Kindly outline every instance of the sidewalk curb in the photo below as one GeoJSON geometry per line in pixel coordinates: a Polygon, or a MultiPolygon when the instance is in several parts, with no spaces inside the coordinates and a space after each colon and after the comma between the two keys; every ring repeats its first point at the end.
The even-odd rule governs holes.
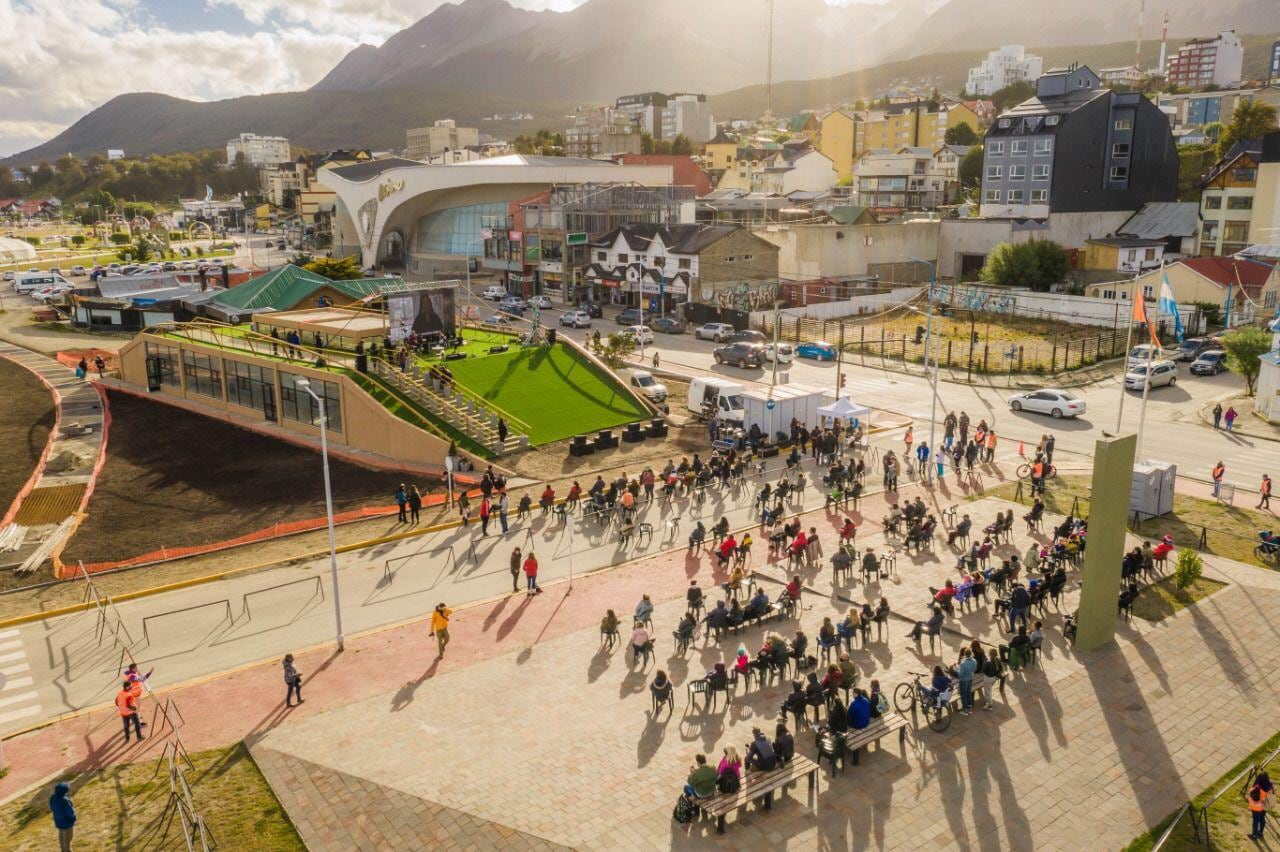
{"type": "MultiPolygon", "coordinates": [[[[1203,425],[1207,426],[1215,431],[1225,431],[1218,429],[1214,429],[1212,422],[1212,405],[1236,399],[1248,399],[1248,396],[1233,395],[1213,400],[1197,409],[1197,415],[1203,425]]],[[[1239,431],[1233,430],[1230,434],[1237,434],[1252,438],[1280,443],[1280,436],[1272,436],[1253,432],[1239,431]]],[[[1247,414],[1253,415],[1252,408],[1247,414]]]]}

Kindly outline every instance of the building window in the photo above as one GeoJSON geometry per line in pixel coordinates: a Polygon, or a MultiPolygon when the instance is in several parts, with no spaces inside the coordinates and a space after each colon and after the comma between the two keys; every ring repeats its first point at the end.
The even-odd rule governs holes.
{"type": "Polygon", "coordinates": [[[625,264],[629,262],[629,255],[621,252],[618,256],[618,262],[621,264],[625,264]]]}
{"type": "Polygon", "coordinates": [[[725,257],[725,263],[731,263],[736,262],[737,259],[736,256],[730,255],[725,257]]]}
{"type": "Polygon", "coordinates": [[[1047,203],[1047,190],[1043,189],[1032,189],[1030,197],[1032,203],[1047,203]]]}
{"type": "Polygon", "coordinates": [[[1032,179],[1038,181],[1048,180],[1049,176],[1049,166],[1046,164],[1041,164],[1039,165],[1034,165],[1032,171],[1032,179]]]}
{"type": "Polygon", "coordinates": [[[1277,305],[1278,296],[1280,296],[1280,292],[1273,290],[1264,294],[1264,308],[1268,309],[1268,311],[1273,311],[1277,305]]]}
{"type": "Polygon", "coordinates": [[[1026,170],[1024,165],[1011,165],[1009,172],[1009,179],[1024,179],[1026,175],[1026,170]]]}
{"type": "Polygon", "coordinates": [[[1040,155],[1047,154],[1052,151],[1052,139],[1039,139],[1034,142],[1033,150],[1035,154],[1040,155]]]}
{"type": "Polygon", "coordinates": [[[1144,296],[1149,299],[1153,298],[1154,293],[1153,291],[1154,285],[1144,285],[1143,290],[1144,296]]]}
{"type": "Polygon", "coordinates": [[[596,261],[602,263],[607,261],[607,252],[600,251],[596,253],[596,261]]]}
{"type": "Polygon", "coordinates": [[[1224,224],[1223,237],[1223,242],[1246,242],[1250,223],[1247,221],[1229,221],[1224,224]]]}
{"type": "Polygon", "coordinates": [[[1012,204],[1017,203],[1024,203],[1024,190],[1018,189],[1010,189],[1008,192],[1008,202],[1012,204]]]}
{"type": "Polygon", "coordinates": [[[178,389],[181,385],[179,374],[177,350],[172,347],[149,343],[145,343],[145,353],[148,363],[148,374],[158,379],[160,385],[167,385],[178,389]]]}
{"type": "Polygon", "coordinates": [[[1227,210],[1252,210],[1253,196],[1227,196],[1227,210]]]}
{"type": "Polygon", "coordinates": [[[1216,196],[1205,196],[1204,201],[1204,208],[1210,210],[1216,210],[1221,209],[1222,203],[1222,197],[1214,195],[1216,196]]]}
{"type": "Polygon", "coordinates": [[[682,270],[687,270],[691,268],[691,259],[687,258],[680,258],[678,261],[678,268],[682,270]]]}
{"type": "Polygon", "coordinates": [[[1248,183],[1253,183],[1256,181],[1257,171],[1253,168],[1238,168],[1232,170],[1232,180],[1237,182],[1248,183]]]}
{"type": "Polygon", "coordinates": [[[222,399],[221,360],[216,357],[183,350],[183,370],[186,377],[186,386],[188,391],[215,398],[222,399]]]}
{"type": "Polygon", "coordinates": [[[988,148],[988,153],[993,154],[1004,154],[1004,141],[994,141],[989,143],[988,148]]]}
{"type": "Polygon", "coordinates": [[[751,262],[753,259],[753,255],[749,254],[745,254],[743,257],[743,261],[746,262],[751,262]]]}
{"type": "Polygon", "coordinates": [[[1156,250],[1153,248],[1147,248],[1144,253],[1144,261],[1154,261],[1156,254],[1156,250]]]}
{"type": "MultiPolygon", "coordinates": [[[[282,371],[280,375],[281,389],[281,412],[286,419],[319,427],[321,418],[320,408],[315,399],[306,391],[296,387],[295,381],[301,376],[286,373],[282,371]]],[[[337,383],[308,377],[310,384],[310,389],[324,400],[325,413],[328,419],[326,426],[331,431],[342,432],[342,425],[339,387],[337,383]]]]}
{"type": "Polygon", "coordinates": [[[1027,151],[1027,142],[1024,140],[1015,140],[1011,142],[1010,154],[1025,154],[1027,151]]]}
{"type": "Polygon", "coordinates": [[[987,178],[992,180],[1001,178],[1003,173],[1002,167],[998,165],[987,167],[987,178]]]}
{"type": "Polygon", "coordinates": [[[1112,157],[1117,159],[1129,157],[1130,149],[1130,145],[1127,143],[1115,143],[1112,147],[1112,157]]]}
{"type": "Polygon", "coordinates": [[[1046,117],[1045,122],[1046,126],[1056,126],[1059,122],[1059,115],[1050,115],[1046,117]]]}
{"type": "Polygon", "coordinates": [[[1114,124],[1114,129],[1118,131],[1125,131],[1132,130],[1133,124],[1131,119],[1117,119],[1114,124]]]}
{"type": "Polygon", "coordinates": [[[1102,293],[1103,298],[1115,300],[1115,290],[1103,290],[1102,293]]]}
{"type": "Polygon", "coordinates": [[[1113,181],[1125,181],[1128,177],[1128,166],[1113,166],[1110,170],[1110,179],[1113,181]]]}
{"type": "Polygon", "coordinates": [[[275,407],[274,371],[268,368],[227,360],[225,364],[227,375],[227,395],[230,402],[262,412],[270,419],[275,419],[275,407]]]}
{"type": "Polygon", "coordinates": [[[652,262],[654,266],[660,269],[665,267],[666,261],[666,257],[654,257],[652,262]]]}
{"type": "Polygon", "coordinates": [[[1001,191],[997,189],[989,189],[985,191],[984,202],[987,203],[1000,203],[1001,199],[1001,191]]]}

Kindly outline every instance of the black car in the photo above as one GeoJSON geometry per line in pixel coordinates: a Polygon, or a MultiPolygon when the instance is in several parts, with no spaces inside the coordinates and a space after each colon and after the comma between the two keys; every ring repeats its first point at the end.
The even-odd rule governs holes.
{"type": "Polygon", "coordinates": [[[616,320],[617,324],[626,326],[633,325],[639,325],[643,323],[643,312],[637,308],[626,308],[617,315],[616,320]]]}
{"type": "Polygon", "coordinates": [[[577,306],[577,310],[584,311],[592,318],[602,318],[602,309],[600,305],[588,302],[584,302],[577,306]]]}
{"type": "Polygon", "coordinates": [[[1186,362],[1193,362],[1202,354],[1208,351],[1221,348],[1220,339],[1209,337],[1211,338],[1192,338],[1182,341],[1178,347],[1178,353],[1174,360],[1186,362]]]}
{"type": "Polygon", "coordinates": [[[650,322],[650,327],[656,332],[668,334],[682,334],[686,331],[683,323],[671,317],[660,317],[650,322]]]}
{"type": "Polygon", "coordinates": [[[735,333],[730,339],[731,343],[743,342],[761,345],[762,346],[769,342],[764,332],[752,330],[743,330],[735,333]]]}
{"type": "Polygon", "coordinates": [[[764,359],[763,347],[758,344],[747,342],[738,342],[720,346],[713,350],[713,357],[717,364],[729,363],[744,369],[749,366],[760,367],[764,359]]]}

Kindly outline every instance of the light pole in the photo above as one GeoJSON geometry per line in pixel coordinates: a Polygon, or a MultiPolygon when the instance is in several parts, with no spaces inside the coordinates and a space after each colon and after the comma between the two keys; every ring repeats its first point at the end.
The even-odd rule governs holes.
{"type": "MultiPolygon", "coordinates": [[[[910,257],[910,261],[927,265],[930,273],[929,286],[927,300],[925,365],[927,370],[930,351],[934,356],[934,366],[932,380],[930,432],[929,433],[929,454],[936,454],[936,415],[938,395],[938,349],[932,328],[934,292],[936,281],[936,262],[910,257]]],[[[926,482],[933,483],[933,469],[932,458],[926,462],[926,482]]]]}
{"type": "Polygon", "coordinates": [[[344,651],[344,638],[342,626],[337,567],[333,509],[329,463],[327,448],[327,415],[325,403],[311,388],[309,380],[304,377],[299,377],[294,380],[295,387],[306,392],[318,404],[320,415],[320,431],[329,547],[335,618],[337,647],[339,651],[344,651]]]}

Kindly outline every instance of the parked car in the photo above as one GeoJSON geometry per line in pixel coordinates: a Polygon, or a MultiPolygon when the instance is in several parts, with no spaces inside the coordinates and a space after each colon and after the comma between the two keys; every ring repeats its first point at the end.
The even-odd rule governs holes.
{"type": "Polygon", "coordinates": [[[506,328],[510,328],[512,324],[509,318],[502,315],[496,314],[483,318],[482,325],[494,327],[506,328]]]}
{"type": "Polygon", "coordinates": [[[578,305],[577,310],[584,311],[592,318],[602,318],[603,313],[602,308],[599,304],[589,302],[585,302],[578,305]]]}
{"type": "Polygon", "coordinates": [[[3,274],[3,280],[8,281],[13,281],[16,275],[15,271],[11,270],[6,270],[3,274]]]}
{"type": "Polygon", "coordinates": [[[495,301],[503,299],[508,295],[504,288],[496,285],[491,285],[482,292],[482,298],[495,301]]]}
{"type": "Polygon", "coordinates": [[[626,308],[618,314],[615,320],[617,324],[627,326],[636,325],[642,322],[643,318],[643,312],[637,308],[626,308]]]}
{"type": "Polygon", "coordinates": [[[1164,359],[1171,354],[1176,356],[1176,353],[1167,353],[1162,349],[1151,344],[1140,344],[1132,348],[1128,353],[1126,365],[1129,369],[1138,365],[1145,365],[1149,360],[1156,361],[1164,359]]]}
{"type": "Polygon", "coordinates": [[[764,345],[769,342],[769,338],[761,331],[747,329],[735,332],[730,339],[730,342],[746,342],[764,345]]]}
{"type": "Polygon", "coordinates": [[[69,272],[70,275],[80,277],[87,276],[88,272],[85,266],[81,265],[72,266],[69,272]]]}
{"type": "Polygon", "coordinates": [[[665,385],[658,382],[649,371],[634,369],[629,372],[631,376],[630,385],[641,393],[654,403],[662,404],[667,399],[668,391],[665,385]]]}
{"type": "Polygon", "coordinates": [[[1226,369],[1226,354],[1224,350],[1212,349],[1201,353],[1191,365],[1190,370],[1193,374],[1202,375],[1215,375],[1226,369]]]}
{"type": "Polygon", "coordinates": [[[837,357],[837,350],[834,345],[823,341],[811,341],[799,344],[795,348],[795,355],[800,358],[813,359],[820,361],[835,361],[837,357]]]}
{"type": "Polygon", "coordinates": [[[505,302],[499,304],[498,309],[501,313],[516,317],[522,317],[524,310],[523,303],[505,302]]]}
{"type": "MultiPolygon", "coordinates": [[[[784,343],[780,343],[776,345],[776,361],[781,364],[789,363],[793,361],[794,355],[794,350],[791,344],[784,343]]],[[[762,351],[765,359],[771,362],[775,360],[775,344],[771,342],[764,346],[762,351]]]]}
{"type": "Polygon", "coordinates": [[[166,261],[162,266],[163,271],[177,271],[178,267],[177,263],[172,261],[166,261]]]}
{"type": "Polygon", "coordinates": [[[763,347],[758,344],[746,342],[737,342],[718,347],[713,352],[713,357],[717,364],[725,363],[732,364],[742,368],[753,366],[760,367],[764,360],[763,347]]]}
{"type": "Polygon", "coordinates": [[[654,335],[652,330],[648,326],[640,325],[630,325],[622,332],[634,338],[638,344],[645,345],[654,343],[654,335]]]}
{"type": "MultiPolygon", "coordinates": [[[[1154,388],[1167,385],[1175,385],[1177,377],[1177,364],[1172,361],[1163,360],[1150,363],[1150,387],[1154,388]]],[[[1125,389],[1142,390],[1147,377],[1148,365],[1145,363],[1130,367],[1124,378],[1124,385],[1125,389]]]]}
{"type": "Polygon", "coordinates": [[[1056,389],[1039,389],[1013,395],[1007,400],[1012,412],[1025,411],[1036,413],[1048,414],[1055,418],[1076,417],[1085,413],[1087,409],[1085,401],[1064,390],[1056,389]]]}
{"type": "Polygon", "coordinates": [[[512,308],[522,313],[527,307],[526,301],[514,295],[508,295],[503,298],[500,303],[500,308],[512,308]]]}
{"type": "Polygon", "coordinates": [[[191,260],[187,260],[180,263],[180,269],[184,271],[192,271],[196,270],[197,266],[195,262],[191,260]]]}
{"type": "Polygon", "coordinates": [[[683,334],[685,331],[685,325],[678,320],[671,317],[660,317],[652,321],[651,325],[652,329],[656,332],[667,334],[683,334]]]}
{"type": "Polygon", "coordinates": [[[32,294],[32,298],[39,302],[46,304],[55,301],[59,301],[66,295],[73,291],[74,287],[69,284],[64,284],[46,288],[38,292],[32,294]]]}
{"type": "Polygon", "coordinates": [[[559,319],[560,326],[567,326],[575,328],[589,328],[591,325],[591,317],[587,312],[579,310],[564,312],[559,319]]]}
{"type": "Polygon", "coordinates": [[[63,271],[58,267],[51,267],[48,271],[51,273],[59,275],[64,275],[63,271]]]}
{"type": "Polygon", "coordinates": [[[540,310],[552,309],[552,303],[549,297],[542,295],[535,295],[529,299],[527,304],[531,307],[537,308],[540,310]]]}
{"type": "Polygon", "coordinates": [[[707,323],[695,329],[695,338],[710,340],[720,343],[728,341],[733,335],[735,331],[732,325],[725,323],[707,323]]]}

